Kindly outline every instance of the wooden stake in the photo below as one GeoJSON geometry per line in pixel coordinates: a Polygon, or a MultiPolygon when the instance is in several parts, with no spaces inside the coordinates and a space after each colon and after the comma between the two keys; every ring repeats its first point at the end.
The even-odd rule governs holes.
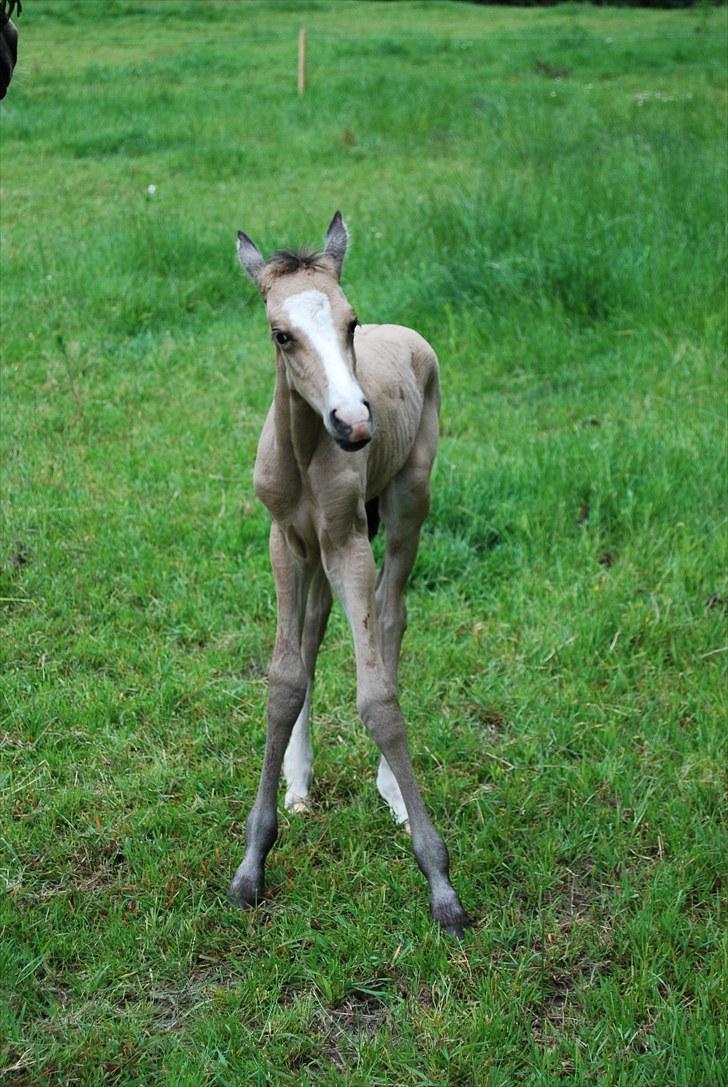
{"type": "Polygon", "coordinates": [[[298,49],[298,95],[304,95],[306,88],[306,55],[307,33],[305,29],[299,30],[298,49]]]}

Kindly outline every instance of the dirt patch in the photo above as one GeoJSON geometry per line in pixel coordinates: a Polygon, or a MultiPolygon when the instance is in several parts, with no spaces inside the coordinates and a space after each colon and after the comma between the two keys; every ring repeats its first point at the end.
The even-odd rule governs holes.
{"type": "Polygon", "coordinates": [[[552,1049],[557,1046],[561,1037],[568,1035],[573,1031],[578,1020],[578,1003],[571,988],[567,986],[553,990],[554,991],[535,1012],[532,1021],[532,1030],[535,1041],[544,1048],[552,1049]]]}
{"type": "Polygon", "coordinates": [[[531,1026],[534,1039],[538,1044],[548,1049],[556,1048],[563,1037],[568,1036],[575,1031],[581,1015],[581,994],[592,986],[597,978],[608,975],[611,971],[611,961],[606,954],[597,958],[585,953],[570,956],[564,944],[559,949],[558,940],[563,936],[568,939],[568,927],[557,934],[547,933],[546,947],[543,951],[543,979],[545,995],[533,1011],[531,1026]]]}
{"type": "MultiPolygon", "coordinates": [[[[11,888],[13,897],[35,901],[47,900],[62,894],[88,894],[96,891],[112,889],[128,892],[136,891],[136,884],[129,880],[128,864],[120,843],[113,839],[99,842],[96,846],[85,843],[73,850],[67,859],[57,865],[58,874],[46,879],[46,871],[38,872],[32,886],[27,886],[21,883],[11,888]]],[[[46,866],[46,858],[39,858],[39,865],[29,867],[46,866]]]]}
{"type": "Polygon", "coordinates": [[[9,1062],[5,1067],[0,1067],[0,1081],[8,1087],[37,1087],[39,1080],[37,1069],[35,1069],[36,1062],[33,1058],[30,1050],[22,1051],[12,1045],[6,1055],[9,1062]]]}
{"type": "Polygon", "coordinates": [[[240,974],[234,964],[222,959],[199,956],[186,975],[175,982],[160,978],[158,984],[151,983],[142,975],[127,980],[123,992],[115,991],[113,1000],[106,1000],[100,995],[90,1000],[82,998],[65,984],[61,975],[55,975],[49,967],[45,972],[44,989],[52,999],[48,1011],[40,1022],[44,1032],[55,1037],[66,1035],[81,1025],[96,1021],[101,1025],[110,1014],[116,1017],[129,1013],[136,1017],[139,1009],[147,1009],[157,1030],[164,1032],[178,1029],[200,1009],[208,1006],[218,993],[226,992],[240,981],[240,974]]]}
{"type": "Polygon", "coordinates": [[[504,713],[495,706],[484,706],[475,702],[467,702],[464,707],[470,722],[483,733],[485,737],[494,743],[501,741],[508,728],[508,720],[504,713]]]}
{"type": "Polygon", "coordinates": [[[22,541],[16,541],[10,556],[10,564],[16,568],[20,568],[28,564],[32,559],[34,554],[32,548],[22,541]]]}
{"type": "Polygon", "coordinates": [[[496,708],[492,707],[473,707],[473,714],[477,720],[489,731],[493,734],[500,736],[505,730],[507,726],[507,720],[504,714],[496,708]]]}
{"type": "Polygon", "coordinates": [[[122,843],[112,837],[99,840],[95,845],[83,844],[72,853],[72,868],[75,885],[76,880],[84,884],[84,890],[90,885],[103,887],[113,881],[118,873],[127,871],[127,859],[124,853],[122,843]]]}
{"type": "Polygon", "coordinates": [[[201,1008],[207,1007],[216,994],[228,991],[241,979],[234,963],[201,955],[190,968],[189,973],[176,984],[161,984],[157,986],[130,988],[122,1000],[117,1003],[119,1011],[137,1006],[144,1005],[151,1009],[155,1027],[163,1032],[176,1030],[189,1019],[201,1008]]]}
{"type": "Polygon", "coordinates": [[[533,66],[536,73],[548,78],[557,80],[567,78],[570,73],[570,69],[565,66],[559,65],[553,65],[547,62],[536,59],[533,66]]]}
{"type": "Polygon", "coordinates": [[[565,870],[565,877],[556,888],[551,902],[560,920],[564,921],[575,920],[591,912],[601,893],[601,887],[596,877],[593,863],[587,857],[576,862],[569,868],[565,870]]]}
{"type": "Polygon", "coordinates": [[[556,1048],[563,1037],[573,1033],[580,1017],[580,997],[598,978],[608,976],[612,969],[611,948],[612,936],[611,921],[602,915],[601,905],[604,889],[589,858],[583,858],[566,870],[565,878],[556,886],[544,906],[542,937],[534,941],[533,950],[539,955],[544,996],[533,1012],[531,1025],[535,1042],[548,1049],[556,1048]]]}
{"type": "Polygon", "coordinates": [[[322,1056],[340,1073],[350,1066],[355,1055],[357,1043],[363,1038],[372,1038],[389,1023],[389,1011],[384,1001],[374,994],[355,989],[330,1009],[322,1009],[315,1018],[314,1027],[322,1042],[322,1056]]]}

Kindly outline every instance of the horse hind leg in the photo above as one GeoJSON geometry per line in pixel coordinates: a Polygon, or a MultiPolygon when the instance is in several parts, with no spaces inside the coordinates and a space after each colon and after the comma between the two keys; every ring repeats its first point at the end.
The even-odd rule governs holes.
{"type": "Polygon", "coordinates": [[[407,833],[411,833],[410,825],[406,807],[399,785],[385,757],[381,754],[376,779],[377,790],[389,807],[398,826],[402,827],[407,833]]]}
{"type": "Polygon", "coordinates": [[[286,783],[285,808],[295,813],[305,813],[310,811],[309,796],[309,789],[312,773],[313,753],[310,735],[310,719],[312,682],[309,678],[302,708],[294,725],[284,757],[283,770],[286,783]]]}
{"type": "MultiPolygon", "coordinates": [[[[407,614],[403,591],[416,556],[420,532],[419,525],[403,534],[399,525],[391,525],[387,535],[387,544],[385,556],[375,595],[383,664],[394,689],[398,688],[398,672],[401,644],[407,621],[407,614]]],[[[379,763],[376,781],[377,789],[391,810],[397,823],[409,833],[410,827],[406,806],[398,783],[383,753],[379,763]]]]}
{"type": "Polygon", "coordinates": [[[313,754],[310,733],[311,702],[316,660],[319,648],[324,635],[332,604],[331,591],[321,566],[313,576],[308,595],[302,639],[301,654],[307,677],[306,693],[303,705],[294,725],[283,761],[283,770],[287,788],[284,802],[286,809],[295,813],[304,813],[310,811],[309,790],[312,772],[313,754]]]}

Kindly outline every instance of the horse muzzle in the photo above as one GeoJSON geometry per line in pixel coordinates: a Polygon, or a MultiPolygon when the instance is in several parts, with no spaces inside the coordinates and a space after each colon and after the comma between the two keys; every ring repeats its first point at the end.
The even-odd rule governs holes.
{"type": "Polygon", "coordinates": [[[329,431],[340,448],[348,452],[353,452],[364,448],[371,440],[374,428],[370,406],[366,400],[362,404],[366,412],[366,417],[349,421],[335,409],[329,414],[329,431]]]}

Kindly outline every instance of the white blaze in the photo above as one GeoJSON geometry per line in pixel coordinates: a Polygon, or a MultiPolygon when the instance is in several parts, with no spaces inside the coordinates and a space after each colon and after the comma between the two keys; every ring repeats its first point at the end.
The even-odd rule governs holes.
{"type": "Polygon", "coordinates": [[[293,328],[305,335],[321,360],[326,380],[328,395],[327,411],[335,411],[340,419],[352,426],[368,419],[368,410],[363,404],[364,394],[351,373],[343,356],[334,325],[330,302],[327,296],[319,290],[311,289],[290,296],[282,306],[293,328]]]}

